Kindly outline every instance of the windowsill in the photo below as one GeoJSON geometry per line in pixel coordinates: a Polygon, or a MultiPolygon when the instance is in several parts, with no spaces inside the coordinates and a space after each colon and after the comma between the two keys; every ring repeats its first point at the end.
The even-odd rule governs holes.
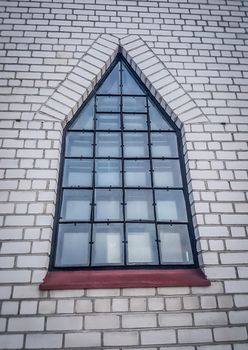
{"type": "Polygon", "coordinates": [[[209,286],[210,282],[200,269],[175,269],[171,270],[110,270],[72,271],[49,271],[43,281],[39,286],[40,290],[54,290],[77,289],[91,288],[91,289],[114,288],[138,288],[161,287],[197,286],[209,286]]]}

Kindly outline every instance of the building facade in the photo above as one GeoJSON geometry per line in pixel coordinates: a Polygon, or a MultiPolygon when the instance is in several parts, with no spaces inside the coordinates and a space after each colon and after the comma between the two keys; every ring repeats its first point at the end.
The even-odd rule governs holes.
{"type": "Polygon", "coordinates": [[[230,0],[175,0],[162,1],[86,0],[38,1],[1,1],[1,82],[0,129],[1,136],[0,165],[1,182],[0,309],[0,349],[80,349],[219,350],[247,350],[248,296],[248,241],[247,237],[248,215],[247,109],[248,105],[247,19],[248,1],[230,0]],[[146,287],[139,279],[135,285],[103,285],[93,289],[96,276],[92,278],[92,289],[67,285],[72,275],[69,270],[62,283],[52,279],[52,284],[42,282],[47,275],[52,242],[61,155],[63,129],[90,95],[118,54],[122,54],[156,101],[180,130],[181,134],[189,197],[200,269],[207,277],[207,283],[193,282],[191,277],[185,274],[172,283],[176,270],[160,286],[157,282],[146,287]]]}

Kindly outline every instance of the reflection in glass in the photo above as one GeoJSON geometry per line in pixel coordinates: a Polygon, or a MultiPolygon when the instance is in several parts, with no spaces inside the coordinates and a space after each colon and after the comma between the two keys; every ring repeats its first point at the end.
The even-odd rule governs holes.
{"type": "Polygon", "coordinates": [[[120,97],[114,96],[97,96],[96,99],[96,108],[97,112],[120,112],[120,97]]]}
{"type": "Polygon", "coordinates": [[[101,94],[120,94],[120,63],[118,63],[111,72],[98,90],[98,93],[101,94]]]}
{"type": "Polygon", "coordinates": [[[129,130],[147,130],[147,116],[144,114],[125,114],[123,115],[124,125],[124,129],[129,130]]]}
{"type": "Polygon", "coordinates": [[[152,161],[153,165],[153,172],[154,186],[157,187],[180,187],[182,186],[180,166],[178,162],[180,161],[171,159],[172,160],[155,160],[155,159],[152,161]]]}
{"type": "Polygon", "coordinates": [[[123,229],[122,224],[115,224],[112,223],[108,224],[94,224],[93,241],[94,241],[93,248],[93,254],[92,259],[93,261],[93,265],[98,265],[119,264],[123,264],[123,242],[122,244],[123,238],[123,229]]]}
{"type": "Polygon", "coordinates": [[[91,211],[92,191],[90,190],[73,190],[65,189],[63,192],[63,198],[61,212],[61,216],[63,220],[73,221],[82,220],[89,220],[91,211]]]}
{"type": "Polygon", "coordinates": [[[160,241],[161,261],[163,263],[172,263],[170,264],[180,263],[193,264],[193,259],[191,247],[188,230],[186,225],[158,225],[158,229],[160,241]]]}
{"type": "Polygon", "coordinates": [[[150,160],[125,160],[124,165],[125,163],[125,171],[124,175],[125,181],[125,186],[128,187],[151,187],[151,183],[150,160]]]}
{"type": "Polygon", "coordinates": [[[69,157],[92,157],[93,151],[93,146],[92,148],[93,140],[93,133],[72,132],[68,132],[66,138],[66,150],[65,155],[69,157]]]}
{"type": "Polygon", "coordinates": [[[96,116],[96,127],[99,131],[99,129],[114,130],[119,130],[120,128],[120,115],[118,114],[102,114],[98,113],[96,116]]]}
{"type": "Polygon", "coordinates": [[[96,156],[99,157],[120,157],[121,155],[121,134],[119,133],[96,132],[96,156]]]}
{"type": "Polygon", "coordinates": [[[90,224],[59,224],[58,239],[55,266],[84,266],[89,264],[89,244],[90,236],[89,238],[90,230],[90,224]]]}
{"type": "Polygon", "coordinates": [[[84,187],[91,187],[92,185],[92,176],[93,164],[92,160],[87,160],[69,159],[65,159],[63,177],[63,186],[66,187],[75,187],[79,186],[84,187]]]}
{"type": "Polygon", "coordinates": [[[156,211],[157,215],[157,220],[162,221],[187,221],[187,216],[185,202],[183,192],[179,190],[155,190],[156,211]]]}
{"type": "Polygon", "coordinates": [[[99,221],[116,220],[122,220],[122,192],[123,191],[114,189],[115,190],[95,190],[95,220],[99,221]]]}
{"type": "Polygon", "coordinates": [[[151,125],[150,123],[151,130],[172,130],[171,126],[169,124],[164,118],[162,114],[154,104],[149,100],[148,104],[149,108],[149,113],[150,119],[151,125]]]}
{"type": "Polygon", "coordinates": [[[98,187],[110,187],[108,186],[116,187],[120,187],[121,185],[121,161],[119,160],[100,159],[96,159],[96,168],[95,166],[96,174],[96,179],[95,179],[97,188],[98,187]]]}
{"type": "Polygon", "coordinates": [[[148,138],[147,133],[142,133],[144,132],[138,133],[133,133],[129,132],[131,133],[124,133],[124,157],[134,158],[139,157],[148,157],[149,153],[148,152],[148,138]]]}
{"type": "Polygon", "coordinates": [[[124,96],[123,99],[123,111],[126,112],[134,112],[132,113],[139,112],[147,112],[146,103],[146,98],[144,97],[130,97],[124,96]]]}
{"type": "Polygon", "coordinates": [[[134,79],[128,71],[124,63],[122,66],[122,86],[123,84],[122,92],[123,94],[127,94],[142,95],[144,94],[142,90],[134,79]]]}
{"type": "Polygon", "coordinates": [[[153,158],[154,157],[176,157],[178,156],[177,145],[177,141],[176,134],[174,133],[169,132],[167,133],[151,133],[151,141],[152,145],[151,149],[153,158]]]}
{"type": "Polygon", "coordinates": [[[94,99],[93,97],[81,111],[78,115],[75,120],[72,124],[70,128],[70,129],[75,130],[88,130],[93,129],[93,125],[94,109],[94,99]]]}
{"type": "Polygon", "coordinates": [[[141,224],[131,223],[126,225],[127,238],[128,242],[127,249],[127,258],[128,264],[155,264],[158,262],[156,245],[155,236],[155,224],[141,224]]]}
{"type": "Polygon", "coordinates": [[[125,199],[126,203],[126,220],[151,220],[154,218],[153,203],[152,191],[150,190],[139,190],[135,189],[133,190],[127,190],[125,191],[126,195],[125,199]]]}

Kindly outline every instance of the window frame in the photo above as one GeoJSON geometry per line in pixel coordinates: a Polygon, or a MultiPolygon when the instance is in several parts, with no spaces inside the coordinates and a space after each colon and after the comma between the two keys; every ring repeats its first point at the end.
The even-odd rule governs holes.
{"type": "MultiPolygon", "coordinates": [[[[157,101],[141,80],[121,53],[118,53],[115,59],[109,67],[101,79],[70,121],[68,122],[63,131],[62,145],[61,149],[59,173],[57,191],[56,207],[55,211],[50,258],[49,265],[49,271],[77,271],[108,270],[138,270],[142,269],[147,270],[180,270],[199,269],[199,264],[198,259],[191,211],[186,174],[186,170],[183,151],[183,144],[180,130],[157,101]],[[59,217],[62,204],[62,194],[63,190],[62,186],[65,157],[66,135],[70,127],[84,108],[102,85],[119,60],[122,60],[128,68],[130,74],[142,88],[146,95],[163,115],[166,121],[171,127],[176,134],[178,150],[178,157],[180,165],[182,180],[182,189],[184,196],[186,207],[186,211],[188,220],[186,224],[188,228],[189,237],[192,250],[193,264],[175,264],[153,265],[140,265],[94,266],[75,266],[61,267],[55,266],[55,261],[56,249],[58,242],[58,235],[59,217]]],[[[156,226],[160,223],[156,222],[156,226]]],[[[93,132],[97,131],[94,128],[93,132]]],[[[123,157],[121,161],[123,164],[123,157]]]]}

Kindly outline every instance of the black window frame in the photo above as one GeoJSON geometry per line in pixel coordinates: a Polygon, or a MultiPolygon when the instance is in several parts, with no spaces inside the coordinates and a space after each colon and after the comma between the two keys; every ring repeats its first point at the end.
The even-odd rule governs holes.
{"type": "MultiPolygon", "coordinates": [[[[63,131],[62,144],[61,151],[56,204],[52,238],[51,251],[49,265],[49,271],[67,271],[90,270],[96,270],[123,269],[127,270],[132,269],[163,269],[167,270],[176,269],[187,269],[198,268],[199,266],[196,244],[196,240],[194,232],[192,216],[187,183],[185,162],[183,152],[183,145],[181,131],[171,119],[162,107],[157,101],[121,53],[118,53],[115,59],[109,67],[101,79],[70,121],[68,122],[63,131]],[[65,160],[65,147],[66,135],[70,127],[88,103],[94,96],[115,66],[121,60],[128,68],[129,72],[145,93],[146,99],[146,103],[150,99],[163,116],[172,129],[172,131],[162,131],[165,132],[175,132],[177,140],[178,153],[178,157],[175,158],[179,160],[182,179],[182,190],[185,198],[187,217],[187,223],[183,222],[176,222],[176,224],[183,224],[187,225],[192,252],[193,262],[192,264],[159,264],[151,265],[147,264],[141,265],[117,265],[95,266],[55,266],[55,258],[58,239],[58,231],[62,198],[63,187],[62,185],[64,164],[65,160]]],[[[157,233],[157,227],[160,223],[156,219],[156,213],[154,219],[157,233]]],[[[124,254],[126,257],[126,244],[124,244],[124,254]]],[[[152,183],[153,200],[155,190],[152,183]]],[[[159,250],[159,240],[157,235],[157,245],[159,250]]],[[[94,125],[94,134],[96,134],[96,125],[94,125]]],[[[123,150],[121,160],[123,167],[123,150]]],[[[123,192],[125,191],[124,184],[122,183],[123,192]]],[[[150,130],[148,130],[148,136],[150,139],[150,130]]],[[[92,246],[92,231],[90,245],[92,246]]],[[[173,223],[169,222],[167,224],[173,225],[173,223]]],[[[123,140],[123,133],[121,130],[122,138],[123,140]]],[[[149,154],[149,159],[151,159],[151,154],[149,154]]],[[[122,110],[120,114],[124,114],[122,110]]],[[[137,130],[134,132],[142,132],[137,130]]],[[[108,130],[102,130],[106,132],[108,130]]],[[[170,188],[166,188],[168,191],[170,188]]]]}

